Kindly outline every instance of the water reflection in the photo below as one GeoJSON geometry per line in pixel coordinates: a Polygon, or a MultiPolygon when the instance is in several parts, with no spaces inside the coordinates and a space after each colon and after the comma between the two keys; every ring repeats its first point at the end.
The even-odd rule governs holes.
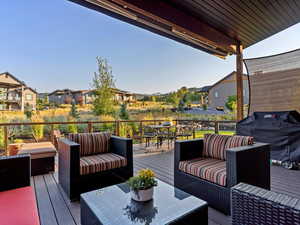
{"type": "Polygon", "coordinates": [[[124,209],[125,212],[124,215],[127,215],[130,220],[135,223],[140,224],[150,225],[154,219],[158,211],[157,207],[154,207],[154,202],[153,200],[146,202],[137,202],[133,200],[131,200],[130,203],[124,209]]]}

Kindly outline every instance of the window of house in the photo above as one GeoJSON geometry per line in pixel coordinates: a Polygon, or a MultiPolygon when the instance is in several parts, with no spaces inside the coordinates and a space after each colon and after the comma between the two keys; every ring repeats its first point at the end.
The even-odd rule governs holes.
{"type": "Polygon", "coordinates": [[[215,93],[215,97],[218,98],[219,96],[218,92],[216,91],[215,93]]]}
{"type": "Polygon", "coordinates": [[[32,95],[30,94],[26,94],[26,100],[32,100],[32,95]]]}

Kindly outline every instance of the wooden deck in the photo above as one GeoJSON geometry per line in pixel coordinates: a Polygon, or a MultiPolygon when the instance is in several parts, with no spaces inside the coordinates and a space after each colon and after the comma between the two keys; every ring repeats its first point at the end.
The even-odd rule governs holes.
{"type": "MultiPolygon", "coordinates": [[[[79,202],[70,202],[58,184],[57,173],[56,173],[32,177],[32,184],[35,188],[37,199],[41,223],[41,225],[80,225],[80,206],[79,202]]],[[[135,172],[142,168],[150,168],[154,170],[158,179],[162,180],[172,185],[173,183],[173,151],[163,152],[165,153],[147,155],[143,154],[139,154],[134,157],[134,168],[135,172]]],[[[272,190],[292,196],[300,199],[300,171],[292,171],[273,166],[271,170],[272,180],[271,179],[272,186],[272,190]]],[[[209,224],[214,225],[218,224],[225,225],[230,224],[231,218],[209,207],[209,224]]]]}

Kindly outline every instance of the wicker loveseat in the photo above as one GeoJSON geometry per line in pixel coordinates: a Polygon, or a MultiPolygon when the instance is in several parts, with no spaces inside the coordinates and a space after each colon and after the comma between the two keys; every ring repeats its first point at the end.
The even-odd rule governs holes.
{"type": "Polygon", "coordinates": [[[118,137],[112,136],[108,133],[103,132],[101,133],[91,133],[69,134],[68,138],[62,138],[58,139],[59,163],[59,182],[60,184],[71,200],[78,198],[80,193],[106,186],[124,181],[133,175],[132,146],[132,139],[118,137]]]}
{"type": "Polygon", "coordinates": [[[258,187],[243,183],[240,183],[232,188],[232,192],[231,196],[232,200],[232,225],[251,225],[255,224],[260,225],[300,225],[300,200],[286,195],[263,189],[258,187]]]}
{"type": "Polygon", "coordinates": [[[209,205],[227,214],[230,214],[230,188],[235,185],[241,182],[249,183],[266,189],[270,189],[270,145],[262,143],[253,143],[252,137],[219,135],[213,134],[206,134],[203,139],[198,139],[186,141],[176,141],[175,146],[174,173],[174,183],[175,187],[179,188],[208,202],[209,205]]]}

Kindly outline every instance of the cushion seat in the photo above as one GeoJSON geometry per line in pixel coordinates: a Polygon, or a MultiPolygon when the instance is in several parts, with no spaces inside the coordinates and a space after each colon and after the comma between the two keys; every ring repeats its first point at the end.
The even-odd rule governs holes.
{"type": "Polygon", "coordinates": [[[39,225],[39,218],[38,213],[35,196],[35,193],[32,187],[28,186],[30,187],[19,188],[7,191],[0,192],[0,217],[1,219],[0,224],[3,225],[39,225]]]}
{"type": "Polygon", "coordinates": [[[102,153],[104,154],[100,154],[82,157],[80,159],[80,175],[85,175],[99,172],[117,168],[123,167],[127,165],[127,159],[119,155],[112,153],[102,153]]]}
{"type": "Polygon", "coordinates": [[[183,161],[180,161],[179,166],[179,170],[183,171],[184,172],[201,178],[217,184],[222,186],[226,186],[226,161],[217,159],[209,158],[195,158],[195,159],[183,161]]]}

